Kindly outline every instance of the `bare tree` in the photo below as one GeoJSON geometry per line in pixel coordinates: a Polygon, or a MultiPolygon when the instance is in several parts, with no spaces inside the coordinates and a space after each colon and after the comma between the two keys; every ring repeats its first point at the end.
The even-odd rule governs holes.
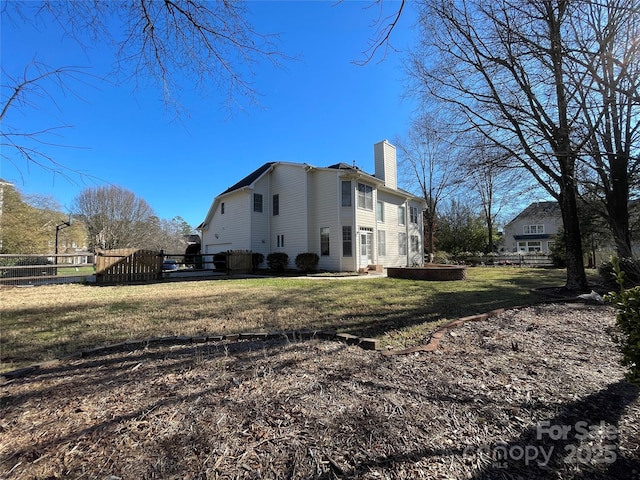
{"type": "MultiPolygon", "coordinates": [[[[358,65],[363,66],[369,63],[381,49],[383,53],[381,61],[385,59],[389,50],[396,51],[391,42],[391,37],[401,18],[406,4],[406,0],[400,0],[399,5],[395,4],[390,9],[386,9],[385,5],[389,3],[382,0],[373,0],[368,4],[367,9],[378,8],[378,13],[377,18],[373,21],[374,34],[369,40],[367,49],[363,52],[364,60],[353,62],[358,65]]],[[[340,0],[340,4],[344,0],[340,0]]]]}
{"type": "Polygon", "coordinates": [[[412,58],[410,68],[420,94],[445,101],[456,109],[464,120],[465,128],[473,129],[517,160],[561,205],[567,254],[567,289],[584,291],[587,287],[577,210],[576,162],[588,138],[572,129],[582,114],[582,107],[574,102],[575,88],[568,81],[566,32],[574,11],[574,3],[561,0],[480,0],[460,1],[426,0],[421,11],[422,41],[412,58]]]}
{"type": "Polygon", "coordinates": [[[505,165],[504,157],[505,153],[485,145],[480,145],[471,150],[470,161],[463,167],[467,174],[468,180],[478,197],[487,233],[487,252],[490,253],[495,251],[494,236],[494,230],[499,214],[504,207],[513,203],[512,198],[518,188],[523,188],[523,183],[519,177],[518,171],[505,165]]]}
{"type": "Polygon", "coordinates": [[[147,248],[153,244],[153,224],[156,217],[154,211],[146,201],[138,197],[132,192],[117,186],[104,186],[92,188],[86,188],[75,198],[72,208],[73,215],[79,217],[86,227],[89,240],[89,246],[90,250],[101,249],[130,248],[134,247],[147,248]]]}
{"type": "Polygon", "coordinates": [[[166,105],[179,108],[179,91],[189,84],[209,92],[213,86],[230,104],[239,100],[255,102],[257,91],[253,83],[256,64],[266,60],[277,66],[286,56],[277,49],[277,36],[258,32],[250,21],[250,14],[244,2],[189,0],[135,0],[127,2],[74,2],[41,0],[34,2],[5,2],[4,13],[23,21],[34,23],[57,23],[69,37],[74,38],[82,48],[101,43],[112,47],[117,67],[114,73],[120,78],[131,78],[137,83],[149,81],[160,88],[166,105]]]}
{"type": "Polygon", "coordinates": [[[432,255],[435,251],[435,235],[437,228],[438,208],[440,203],[450,192],[455,185],[459,184],[459,180],[455,175],[457,164],[452,143],[440,130],[445,124],[443,119],[434,114],[430,115],[425,114],[413,123],[405,140],[397,140],[400,160],[399,164],[401,175],[408,188],[425,199],[427,206],[423,213],[424,226],[426,239],[425,246],[426,252],[432,255]]]}
{"type": "Polygon", "coordinates": [[[580,105],[583,117],[576,129],[580,128],[589,139],[584,154],[580,159],[581,182],[585,189],[584,198],[599,215],[606,220],[615,240],[617,253],[621,257],[631,257],[631,238],[629,220],[629,208],[630,190],[637,185],[640,162],[640,99],[637,94],[640,89],[640,0],[609,0],[603,3],[581,2],[577,5],[576,15],[572,16],[568,34],[572,36],[574,47],[570,53],[571,61],[567,70],[570,83],[575,85],[576,101],[580,105]]]}
{"type": "MultiPolygon", "coordinates": [[[[245,102],[256,103],[258,92],[254,83],[257,65],[264,60],[278,66],[287,57],[277,49],[277,37],[258,32],[249,21],[250,16],[244,2],[190,0],[134,0],[129,2],[67,1],[40,0],[32,2],[2,2],[2,20],[39,25],[58,24],[68,37],[75,39],[82,49],[102,43],[112,48],[116,69],[105,76],[102,71],[92,79],[117,83],[130,80],[138,87],[154,86],[159,89],[167,109],[178,115],[183,111],[179,92],[194,89],[221,96],[230,110],[245,102]]],[[[3,78],[0,108],[2,158],[14,163],[19,159],[24,159],[27,170],[30,165],[38,165],[70,180],[79,173],[58,162],[50,147],[69,146],[59,139],[67,125],[40,128],[33,131],[22,131],[11,127],[10,112],[27,114],[29,108],[38,108],[44,102],[51,102],[57,107],[56,98],[74,92],[75,81],[87,81],[90,70],[72,66],[48,66],[33,60],[21,73],[2,70],[3,78]]]]}
{"type": "MultiPolygon", "coordinates": [[[[17,170],[21,170],[15,159],[22,158],[28,163],[39,166],[65,178],[70,179],[70,170],[56,160],[50,151],[51,147],[60,147],[65,146],[60,140],[63,130],[72,127],[67,125],[39,128],[27,131],[14,128],[8,118],[10,112],[17,111],[25,112],[29,109],[34,109],[46,101],[57,107],[54,91],[58,94],[70,94],[73,90],[70,84],[87,75],[83,69],[76,67],[53,68],[35,61],[29,64],[19,76],[13,77],[2,68],[3,83],[0,101],[0,157],[6,161],[13,163],[17,170]],[[11,153],[17,153],[16,157],[11,153]]],[[[80,174],[81,176],[90,177],[90,175],[80,174]]]]}

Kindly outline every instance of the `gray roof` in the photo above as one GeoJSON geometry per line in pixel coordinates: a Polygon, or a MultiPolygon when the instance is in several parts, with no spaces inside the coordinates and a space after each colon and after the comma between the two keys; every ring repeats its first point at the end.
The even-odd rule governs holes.
{"type": "Polygon", "coordinates": [[[275,162],[268,162],[263,165],[223,192],[221,194],[225,194],[230,192],[250,185],[266,172],[275,162]]]}
{"type": "Polygon", "coordinates": [[[533,202],[521,212],[513,219],[508,223],[512,223],[518,219],[529,217],[561,217],[561,212],[560,205],[555,201],[546,201],[542,202],[533,202]]]}

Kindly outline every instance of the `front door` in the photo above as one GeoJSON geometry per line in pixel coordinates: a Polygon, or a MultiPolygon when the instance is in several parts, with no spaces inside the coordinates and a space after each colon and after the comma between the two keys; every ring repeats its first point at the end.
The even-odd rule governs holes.
{"type": "Polygon", "coordinates": [[[360,231],[360,267],[363,268],[369,265],[373,264],[372,251],[372,243],[373,233],[366,231],[360,231]]]}

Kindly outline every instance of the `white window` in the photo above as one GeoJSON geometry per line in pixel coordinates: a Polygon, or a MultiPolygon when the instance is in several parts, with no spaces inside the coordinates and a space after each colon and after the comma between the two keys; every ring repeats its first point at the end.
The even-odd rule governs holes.
{"type": "Polygon", "coordinates": [[[411,235],[410,237],[411,245],[411,253],[418,253],[420,248],[419,236],[415,235],[411,235]]]}
{"type": "Polygon", "coordinates": [[[275,194],[272,198],[272,214],[275,216],[279,215],[279,194],[275,194]]]}
{"type": "Polygon", "coordinates": [[[262,194],[258,194],[256,192],[253,196],[253,211],[256,212],[262,212],[263,210],[263,204],[262,202],[263,198],[262,194]]]}
{"type": "Polygon", "coordinates": [[[377,233],[377,237],[378,241],[377,244],[378,255],[381,256],[386,256],[386,235],[385,231],[380,230],[379,229],[377,233]]]}
{"type": "Polygon", "coordinates": [[[221,214],[224,214],[225,212],[225,203],[223,202],[221,202],[221,214]]]}
{"type": "Polygon", "coordinates": [[[358,183],[358,207],[368,210],[373,210],[373,187],[369,185],[361,184],[363,183],[358,183]]]}
{"type": "Polygon", "coordinates": [[[405,225],[406,221],[406,210],[404,206],[399,206],[398,209],[398,224],[401,225],[405,225]]]}
{"type": "Polygon", "coordinates": [[[413,206],[410,206],[410,222],[414,224],[418,224],[418,208],[413,206]]]}
{"type": "Polygon", "coordinates": [[[518,244],[518,251],[527,253],[532,252],[540,252],[541,250],[541,242],[539,241],[519,241],[518,244]]]}
{"type": "Polygon", "coordinates": [[[382,201],[378,201],[377,204],[376,209],[376,213],[377,221],[380,222],[384,222],[384,205],[382,201]]]}
{"type": "Polygon", "coordinates": [[[544,234],[544,225],[524,225],[523,227],[523,231],[525,235],[534,234],[544,234]]]}
{"type": "Polygon", "coordinates": [[[343,226],[342,229],[343,254],[344,257],[352,257],[352,230],[351,226],[343,226]]]}
{"type": "Polygon", "coordinates": [[[352,181],[342,181],[341,185],[342,203],[342,207],[350,207],[352,204],[352,181]]]}
{"type": "Polygon", "coordinates": [[[399,255],[406,255],[407,253],[407,237],[406,233],[402,232],[401,231],[398,235],[398,241],[399,255]]]}
{"type": "Polygon", "coordinates": [[[321,256],[330,256],[330,231],[329,227],[322,227],[320,230],[320,236],[321,256]]]}
{"type": "Polygon", "coordinates": [[[277,247],[279,248],[283,248],[284,246],[284,236],[283,234],[281,235],[277,235],[277,247]]]}

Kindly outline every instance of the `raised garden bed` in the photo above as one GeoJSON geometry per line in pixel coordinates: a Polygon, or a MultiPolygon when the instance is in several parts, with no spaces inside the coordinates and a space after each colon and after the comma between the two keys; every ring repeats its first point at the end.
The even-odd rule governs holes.
{"type": "Polygon", "coordinates": [[[387,276],[391,278],[399,278],[416,280],[437,281],[465,280],[466,276],[466,266],[458,265],[436,264],[426,264],[422,267],[387,267],[387,276]]]}

